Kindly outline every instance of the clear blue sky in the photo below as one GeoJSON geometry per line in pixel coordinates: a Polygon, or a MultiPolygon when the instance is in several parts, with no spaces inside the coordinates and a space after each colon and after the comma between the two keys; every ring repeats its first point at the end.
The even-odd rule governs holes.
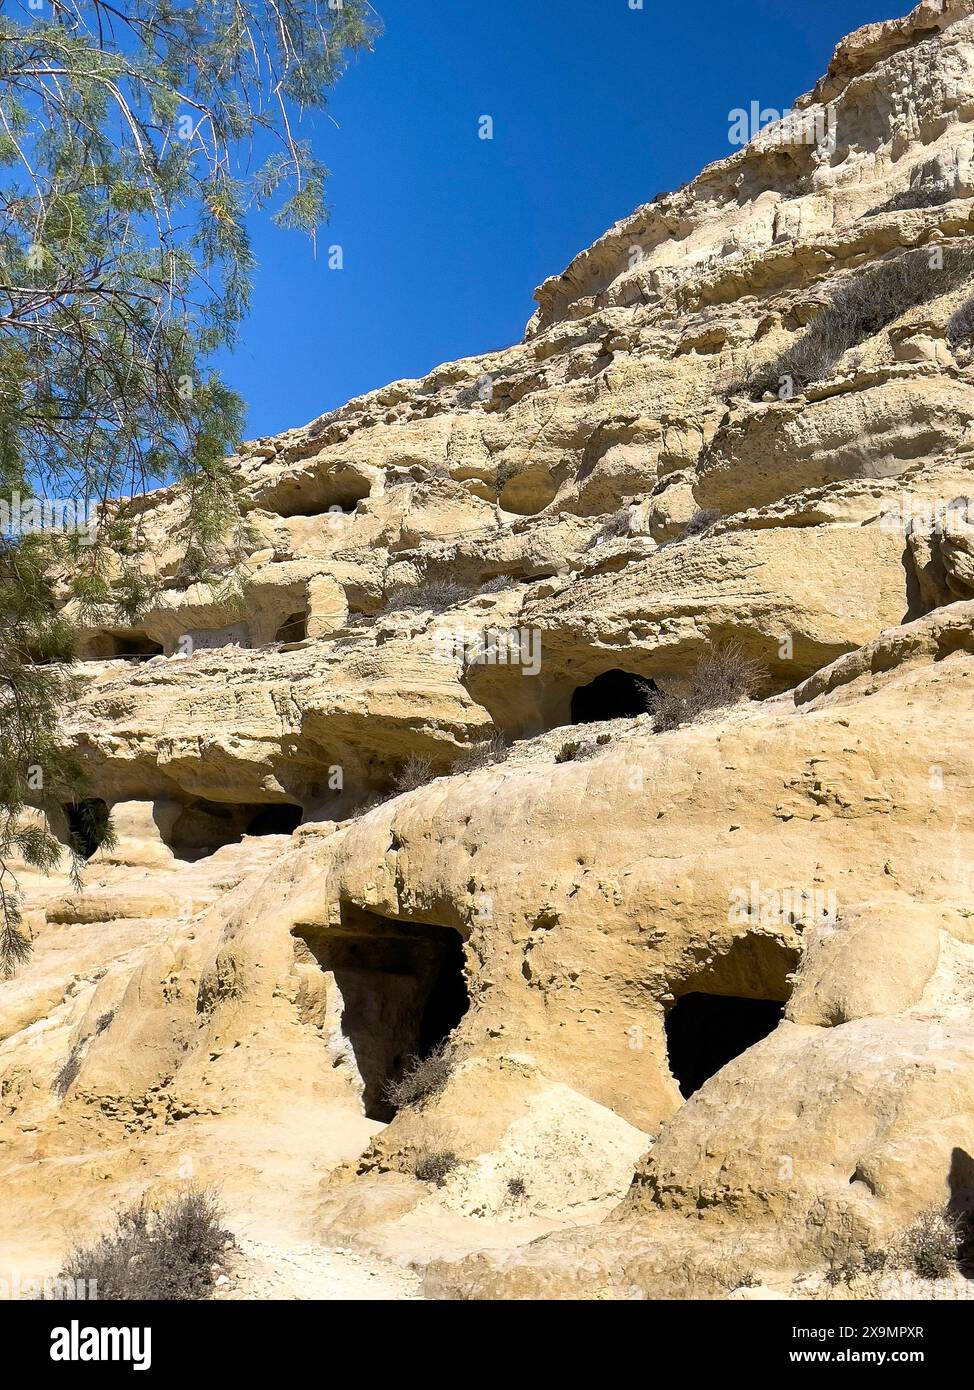
{"type": "Polygon", "coordinates": [[[390,380],[421,375],[438,363],[518,341],[533,309],[532,291],[613,223],[653,196],[687,181],[706,163],[728,155],[728,112],[758,99],[764,107],[785,108],[823,72],[837,40],[859,25],[908,12],[912,0],[814,0],[794,6],[783,0],[644,0],[643,10],[630,11],[629,0],[374,0],[386,27],[373,54],[357,59],[333,95],[329,117],[316,116],[314,144],[332,172],[328,196],[334,212],[316,262],[305,239],[253,220],[254,243],[260,263],[253,310],[234,355],[222,361],[225,376],[249,403],[248,438],[290,428],[390,380]],[[344,270],[329,270],[324,248],[335,242],[344,247],[344,270]],[[478,139],[478,119],[493,116],[494,140],[478,139]]]}

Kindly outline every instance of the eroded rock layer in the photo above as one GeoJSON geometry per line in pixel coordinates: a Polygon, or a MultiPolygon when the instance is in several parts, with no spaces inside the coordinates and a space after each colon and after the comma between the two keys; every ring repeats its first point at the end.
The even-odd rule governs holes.
{"type": "Polygon", "coordinates": [[[929,1207],[974,1205],[974,765],[969,734],[974,651],[974,42],[972,0],[925,0],[909,16],[851,34],[795,117],[618,224],[542,288],[523,343],[383,388],[282,437],[255,441],[236,460],[252,535],[241,592],[221,575],[188,587],[180,578],[178,488],[146,497],[139,522],[159,591],[134,627],[79,625],[78,652],[87,687],[63,734],[86,763],[91,796],[111,806],[118,839],[111,852],[94,846],[80,894],[63,875],[24,877],[34,958],[0,989],[0,1243],[23,1267],[53,1269],[70,1233],[102,1227],[112,1206],[143,1193],[220,1181],[235,1229],[258,1240],[358,1244],[425,1269],[428,1295],[495,1297],[718,1296],[754,1282],[814,1295],[816,1271],[893,1240],[929,1207]],[[730,645],[754,676],[749,700],[668,729],[646,692],[683,692],[707,654],[730,645]],[[444,1041],[450,1050],[436,1084],[411,1102],[396,1090],[415,1055],[434,1065],[444,1041]]]}

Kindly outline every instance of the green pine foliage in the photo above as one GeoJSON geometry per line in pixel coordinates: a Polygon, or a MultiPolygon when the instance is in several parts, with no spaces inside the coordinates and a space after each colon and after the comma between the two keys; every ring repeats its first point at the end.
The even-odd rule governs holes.
{"type": "Polygon", "coordinates": [[[215,352],[234,343],[248,308],[254,261],[245,220],[251,209],[265,209],[278,225],[315,235],[327,218],[324,167],[299,131],[304,114],[323,108],[350,55],[370,47],[377,28],[367,0],[47,0],[36,12],[24,0],[0,12],[0,503],[36,496],[71,500],[99,517],[95,537],[0,534],[0,965],[8,971],[30,952],[10,858],[48,869],[58,860],[58,843],[23,817],[24,810],[76,798],[81,777],[57,745],[57,714],[72,692],[71,635],[57,615],[55,592],[75,598],[83,618],[117,614],[131,622],[152,598],[138,499],[147,488],[176,481],[184,484],[183,577],[219,581],[245,556],[250,537],[227,458],[240,440],[244,408],[211,365],[215,352]]]}

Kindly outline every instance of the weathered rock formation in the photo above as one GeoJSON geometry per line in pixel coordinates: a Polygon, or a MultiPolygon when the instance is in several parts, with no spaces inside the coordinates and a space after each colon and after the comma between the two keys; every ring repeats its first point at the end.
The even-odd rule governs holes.
{"type": "Polygon", "coordinates": [[[299,430],[247,446],[237,463],[253,535],[242,588],[180,581],[178,488],[145,498],[139,525],[160,590],[135,627],[78,626],[85,695],[64,724],[119,832],[114,851],[94,850],[80,895],[63,876],[27,879],[34,960],[0,988],[0,1244],[22,1263],[50,1269],[70,1232],[100,1226],[118,1201],[192,1181],[221,1183],[235,1229],[280,1241],[357,1242],[424,1266],[431,1295],[633,1297],[722,1295],[755,1274],[777,1289],[898,1234],[930,1206],[974,1204],[974,761],[969,730],[974,674],[974,353],[965,309],[974,294],[974,3],[924,0],[909,16],[851,34],[794,118],[619,223],[542,288],[523,343],[375,391],[299,430]],[[775,371],[855,282],[909,257],[917,292],[836,351],[807,384],[775,371]],[[658,733],[642,683],[678,690],[708,651],[729,640],[761,673],[751,701],[689,726],[658,733]],[[450,1075],[421,1103],[396,1107],[385,1087],[449,1038],[450,1075]],[[452,1154],[438,1185],[418,1178],[440,1154],[452,1154]]]}

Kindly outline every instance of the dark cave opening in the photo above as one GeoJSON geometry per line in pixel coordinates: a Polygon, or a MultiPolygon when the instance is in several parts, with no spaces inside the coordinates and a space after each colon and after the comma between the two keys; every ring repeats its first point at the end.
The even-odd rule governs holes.
{"type": "Polygon", "coordinates": [[[256,812],[247,824],[245,834],[252,836],[279,835],[291,835],[300,824],[303,818],[303,809],[299,806],[288,804],[266,805],[256,812]]]}
{"type": "Polygon", "coordinates": [[[93,798],[67,804],[62,809],[66,818],[73,848],[86,859],[91,859],[109,834],[110,816],[109,807],[103,799],[93,798]]]}
{"type": "Polygon", "coordinates": [[[83,645],[82,659],[91,660],[101,660],[124,659],[143,661],[164,654],[163,646],[149,637],[146,633],[136,630],[103,630],[88,637],[83,645]]]}
{"type": "Polygon", "coordinates": [[[276,643],[290,643],[304,641],[307,636],[307,615],[304,611],[290,615],[279,628],[274,639],[276,643]]]}
{"type": "Polygon", "coordinates": [[[774,1031],[783,1016],[784,1004],[780,1001],[701,993],[689,993],[681,997],[665,1017],[665,1029],[670,1070],[685,1098],[691,1096],[711,1077],[729,1062],[774,1031]]]}
{"type": "Polygon", "coordinates": [[[781,1021],[799,959],[799,948],[778,934],[751,929],[727,942],[715,942],[706,965],[672,984],[677,1000],[667,1012],[664,1023],[670,1071],[686,1099],[724,1066],[773,1032],[781,1021]]]}
{"type": "Polygon", "coordinates": [[[658,690],[655,682],[620,669],[613,669],[603,673],[587,684],[576,689],[571,698],[571,723],[582,724],[614,719],[633,718],[648,711],[648,697],[658,690]]]}
{"type": "Polygon", "coordinates": [[[347,927],[324,934],[299,933],[323,971],[332,972],[343,1002],[341,1032],[349,1040],[363,1084],[363,1101],[366,1117],[387,1123],[397,1113],[384,1094],[387,1083],[398,1079],[414,1057],[425,1058],[458,1026],[470,1003],[464,976],[463,938],[451,928],[412,922],[400,922],[356,911],[347,927]]]}
{"type": "Polygon", "coordinates": [[[301,806],[290,804],[219,803],[200,798],[184,805],[163,833],[163,838],[177,857],[192,862],[208,856],[226,846],[239,843],[245,836],[290,835],[301,822],[304,813],[301,806]]]}
{"type": "Polygon", "coordinates": [[[305,518],[340,514],[353,515],[360,503],[368,498],[371,492],[371,482],[353,469],[330,473],[327,477],[299,477],[287,480],[261,503],[283,518],[305,518]]]}
{"type": "Polygon", "coordinates": [[[118,637],[116,641],[116,656],[129,658],[134,657],[144,659],[163,654],[163,646],[142,633],[141,635],[118,637]]]}
{"type": "Polygon", "coordinates": [[[426,1057],[445,1040],[462,1019],[469,1006],[469,997],[463,973],[464,957],[462,942],[456,933],[450,932],[445,939],[443,950],[420,1018],[417,1056],[426,1057]]]}

